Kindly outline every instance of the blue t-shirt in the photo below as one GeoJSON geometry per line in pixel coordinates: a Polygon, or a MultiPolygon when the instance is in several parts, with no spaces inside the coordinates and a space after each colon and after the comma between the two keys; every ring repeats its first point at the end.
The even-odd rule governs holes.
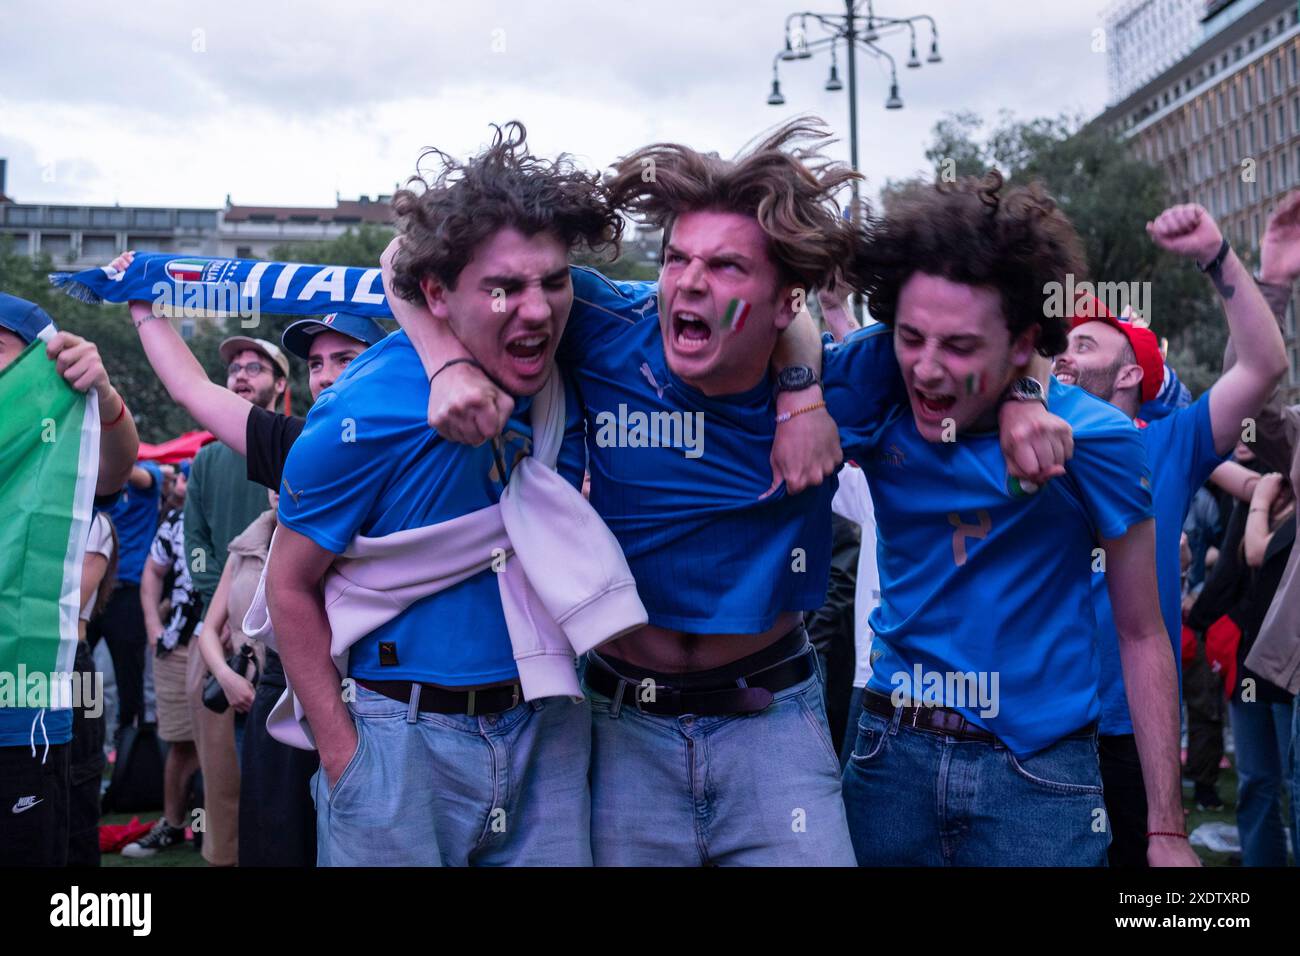
{"type": "Polygon", "coordinates": [[[36,748],[36,760],[42,759],[44,745],[47,741],[51,746],[70,742],[72,734],[73,714],[72,708],[44,709],[43,723],[38,717],[41,712],[39,708],[0,706],[0,747],[28,747],[33,744],[36,748]]]}
{"type": "Polygon", "coordinates": [[[652,624],[692,633],[759,633],[772,626],[781,612],[816,609],[825,602],[831,546],[830,503],[838,483],[833,480],[792,497],[782,487],[762,501],[772,479],[770,455],[776,425],[772,382],[766,377],[745,393],[708,397],[675,376],[668,368],[659,327],[656,285],[648,282],[613,282],[588,269],[572,269],[575,300],[558,358],[572,372],[585,407],[592,504],[620,542],[652,624]]]}
{"type": "Polygon", "coordinates": [[[108,512],[118,535],[120,548],[117,581],[139,585],[145,561],[159,524],[159,510],[163,479],[161,469],[153,461],[141,461],[136,463],[153,477],[153,484],[147,489],[141,490],[128,483],[121,498],[108,512]]]}
{"type": "Polygon", "coordinates": [[[1007,492],[1006,468],[997,433],[962,433],[952,444],[922,439],[909,410],[882,427],[858,416],[853,384],[863,380],[853,345],[892,349],[889,334],[870,328],[828,352],[824,364],[828,401],[842,431],[863,423],[862,441],[843,448],[867,473],[875,508],[882,601],[869,618],[875,642],[870,690],[889,696],[897,689],[909,700],[952,707],[1002,740],[1017,755],[1028,756],[1097,719],[1099,712],[1090,565],[1099,539],[1120,537],[1133,525],[1153,515],[1143,446],[1134,425],[1120,411],[1077,388],[1053,382],[1049,397],[1052,412],[1072,424],[1075,451],[1066,473],[1032,496],[1014,497],[1007,492]]]}
{"type": "MultiPolygon", "coordinates": [[[[405,332],[396,332],[366,351],[316,400],[285,464],[278,512],[279,522],[331,552],[342,553],[355,535],[379,536],[449,520],[497,503],[507,476],[496,476],[491,444],[474,448],[445,441],[426,424],[428,384],[418,357],[405,332]]],[[[419,601],[351,647],[348,675],[365,679],[394,679],[463,686],[507,680],[517,676],[495,573],[489,568],[461,583],[419,601]]],[[[576,487],[583,477],[582,418],[576,395],[566,383],[566,431],[557,470],[576,487]]],[[[531,448],[530,399],[519,400],[504,434],[504,458],[508,468],[531,448]]]]}
{"type": "MultiPolygon", "coordinates": [[[[1227,458],[1215,452],[1208,392],[1190,406],[1175,411],[1139,430],[1151,472],[1156,524],[1157,582],[1162,615],[1173,649],[1176,666],[1181,674],[1181,635],[1182,629],[1180,539],[1183,523],[1197,490],[1207,481],[1212,471],[1227,458]]],[[[1100,733],[1108,735],[1133,734],[1119,654],[1119,646],[1104,571],[1093,574],[1099,645],[1101,714],[1100,733]]]]}

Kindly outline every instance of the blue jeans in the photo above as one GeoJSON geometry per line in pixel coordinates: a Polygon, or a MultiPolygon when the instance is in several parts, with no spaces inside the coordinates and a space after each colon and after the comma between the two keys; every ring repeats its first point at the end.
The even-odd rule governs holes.
{"type": "Polygon", "coordinates": [[[1066,737],[1032,756],[1019,758],[1001,744],[961,740],[900,725],[901,710],[888,719],[864,708],[860,715],[856,742],[843,775],[846,809],[857,860],[863,866],[1104,866],[1109,842],[1095,732],[1066,737]]]}
{"type": "Polygon", "coordinates": [[[1242,702],[1235,693],[1229,701],[1238,776],[1237,819],[1244,866],[1285,866],[1287,862],[1286,839],[1281,813],[1281,796],[1291,744],[1292,705],[1282,703],[1242,702]]]}
{"type": "Polygon", "coordinates": [[[357,686],[355,702],[348,704],[358,731],[358,749],[332,789],[328,788],[322,768],[310,782],[317,812],[318,866],[454,866],[477,865],[587,866],[591,865],[588,773],[591,739],[591,712],[585,701],[575,703],[567,698],[548,698],[518,705],[505,713],[483,716],[418,713],[409,721],[407,705],[357,686]]]}
{"type": "Polygon", "coordinates": [[[711,865],[792,866],[854,866],[842,799],[837,760],[830,737],[820,676],[815,675],[778,693],[766,710],[750,715],[672,717],[648,714],[627,703],[614,716],[610,699],[585,688],[592,706],[592,852],[597,866],[692,866],[711,865]]]}

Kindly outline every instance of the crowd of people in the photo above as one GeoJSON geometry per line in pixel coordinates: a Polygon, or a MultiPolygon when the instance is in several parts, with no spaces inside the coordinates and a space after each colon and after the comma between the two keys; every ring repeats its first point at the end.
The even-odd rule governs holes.
{"type": "MultiPolygon", "coordinates": [[[[219,345],[227,382],[215,384],[155,302],[132,299],[128,311],[166,392],[215,438],[177,468],[139,459],[133,420],[92,345],[66,332],[44,338],[69,386],[96,395],[101,418],[96,507],[84,552],[77,671],[112,668],[116,726],[78,712],[0,706],[0,802],[32,809],[0,816],[0,863],[95,864],[103,761],[145,723],[167,744],[161,819],[121,852],[143,858],[182,844],[192,824],[210,865],[925,865],[1196,866],[1182,807],[1185,774],[1202,809],[1222,808],[1217,781],[1230,725],[1243,864],[1285,866],[1300,804],[1300,551],[1294,550],[1300,408],[1282,403],[1285,315],[1300,268],[1300,192],[1273,210],[1253,275],[1202,206],[1174,205],[1146,225],[1150,242],[1197,265],[1223,308],[1229,339],[1221,376],[1195,401],[1164,359],[1159,313],[1133,317],[1088,294],[1054,311],[1046,291],[1087,275],[1080,237],[1043,184],[1009,187],[996,172],[901,193],[877,216],[844,217],[837,198],[857,174],[823,155],[828,133],[814,120],[784,124],[730,160],[674,143],[655,144],[622,157],[605,176],[531,155],[518,123],[465,162],[436,152],[441,169],[393,197],[398,233],[378,264],[397,332],[347,310],[293,322],[278,343],[237,334],[219,345]],[[628,217],[664,230],[658,281],[617,281],[570,260],[616,250],[628,217]],[[305,420],[279,411],[294,359],[307,362],[313,405],[305,420]],[[862,328],[850,301],[861,294],[870,312],[862,328]],[[191,815],[200,770],[203,824],[191,815]]],[[[0,295],[0,371],[53,322],[35,305],[0,295]]],[[[104,267],[110,277],[132,273],[130,251],[104,267]]]]}

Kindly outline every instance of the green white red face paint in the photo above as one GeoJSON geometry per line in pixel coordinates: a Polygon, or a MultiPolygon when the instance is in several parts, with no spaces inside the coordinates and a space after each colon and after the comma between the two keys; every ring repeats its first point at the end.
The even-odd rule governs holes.
{"type": "Polygon", "coordinates": [[[741,298],[732,298],[729,303],[722,322],[723,326],[737,332],[741,331],[751,311],[751,304],[741,298]]]}
{"type": "Polygon", "coordinates": [[[976,373],[967,374],[966,381],[966,393],[968,396],[982,394],[982,379],[980,374],[976,373]]]}

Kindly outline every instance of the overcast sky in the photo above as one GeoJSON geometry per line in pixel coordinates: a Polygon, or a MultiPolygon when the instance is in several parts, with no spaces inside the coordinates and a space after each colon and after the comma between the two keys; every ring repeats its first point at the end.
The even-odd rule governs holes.
{"type": "MultiPolygon", "coordinates": [[[[488,122],[523,119],[536,152],[569,151],[594,168],[646,142],[668,139],[730,155],[762,129],[804,110],[822,114],[847,140],[847,94],[824,92],[828,56],[781,64],[786,107],[767,107],[772,57],[781,44],[784,16],[802,8],[775,0],[614,0],[316,3],[227,1],[205,12],[147,0],[106,5],[46,0],[7,6],[0,29],[0,156],[9,158],[6,193],[16,200],[219,207],[228,193],[239,204],[332,205],[335,195],[384,194],[413,172],[420,148],[433,145],[462,156],[486,141],[488,122]]],[[[859,141],[868,190],[922,168],[930,127],[947,111],[966,108],[990,117],[1007,108],[1020,117],[1100,111],[1105,101],[1105,56],[1091,51],[1106,0],[923,0],[876,0],[878,15],[930,13],[938,22],[943,63],[908,71],[906,33],[882,43],[898,61],[904,110],[887,112],[888,71],[881,61],[859,58],[859,141]]],[[[827,0],[810,8],[829,13],[843,6],[827,0]]],[[[929,30],[918,33],[924,59],[929,30]]]]}

